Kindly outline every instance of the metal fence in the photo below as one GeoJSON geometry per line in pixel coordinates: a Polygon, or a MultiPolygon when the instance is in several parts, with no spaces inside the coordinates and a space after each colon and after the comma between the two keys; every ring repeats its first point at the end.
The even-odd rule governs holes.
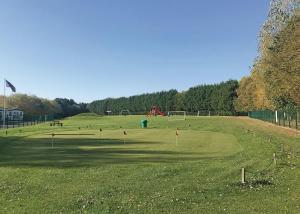
{"type": "MultiPolygon", "coordinates": [[[[236,112],[217,110],[201,110],[197,111],[193,111],[195,112],[189,111],[185,111],[187,116],[248,116],[248,112],[236,112]]],[[[148,111],[130,111],[126,113],[128,114],[122,114],[125,115],[146,115],[150,112],[148,111]]],[[[108,116],[116,116],[121,115],[120,112],[116,111],[114,112],[112,112],[103,114],[99,114],[99,115],[108,116]]],[[[167,115],[168,111],[165,112],[165,115],[167,115]]]]}
{"type": "Polygon", "coordinates": [[[266,110],[262,111],[255,111],[249,112],[249,117],[252,118],[261,120],[269,122],[276,124],[280,126],[287,127],[295,129],[300,129],[299,123],[300,121],[300,112],[299,110],[283,111],[277,111],[266,110]]]}
{"type": "Polygon", "coordinates": [[[4,128],[2,123],[1,122],[0,129],[1,129],[5,128],[3,129],[17,128],[22,127],[35,125],[47,122],[45,121],[41,121],[35,120],[37,121],[8,121],[6,122],[4,128]]]}
{"type": "Polygon", "coordinates": [[[7,120],[6,119],[5,124],[3,127],[3,121],[0,121],[0,129],[5,129],[22,127],[35,125],[48,122],[56,119],[60,119],[62,118],[54,115],[42,115],[34,116],[26,115],[22,121],[18,121],[14,120],[15,121],[7,120]]]}

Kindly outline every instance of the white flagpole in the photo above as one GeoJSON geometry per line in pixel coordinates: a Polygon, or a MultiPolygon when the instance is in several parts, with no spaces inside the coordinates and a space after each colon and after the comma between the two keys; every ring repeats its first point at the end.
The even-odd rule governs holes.
{"type": "Polygon", "coordinates": [[[3,105],[3,131],[5,128],[5,124],[6,116],[6,112],[5,107],[6,109],[6,102],[5,104],[6,99],[5,101],[6,91],[6,81],[4,78],[4,90],[3,105]]]}

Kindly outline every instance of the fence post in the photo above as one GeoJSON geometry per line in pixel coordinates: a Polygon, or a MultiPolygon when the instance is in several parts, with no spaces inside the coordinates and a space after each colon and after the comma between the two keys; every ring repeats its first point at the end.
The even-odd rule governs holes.
{"type": "Polygon", "coordinates": [[[298,116],[299,112],[297,110],[296,115],[296,129],[298,129],[298,116]]]}
{"type": "Polygon", "coordinates": [[[277,164],[276,155],[276,153],[273,153],[273,159],[275,166],[277,164]]]}
{"type": "Polygon", "coordinates": [[[243,184],[247,183],[245,181],[245,168],[242,168],[241,173],[241,183],[243,184]]]}

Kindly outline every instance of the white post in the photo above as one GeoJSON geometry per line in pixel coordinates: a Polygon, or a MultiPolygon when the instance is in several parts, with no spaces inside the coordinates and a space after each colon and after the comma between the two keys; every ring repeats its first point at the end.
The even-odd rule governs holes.
{"type": "Polygon", "coordinates": [[[5,98],[6,94],[6,81],[4,78],[4,90],[3,105],[3,129],[5,129],[5,124],[6,116],[6,112],[5,107],[6,109],[6,103],[4,102],[6,102],[5,98]]]}
{"type": "Polygon", "coordinates": [[[273,159],[275,166],[277,164],[276,155],[276,153],[273,153],[273,159]]]}
{"type": "Polygon", "coordinates": [[[278,111],[276,109],[275,114],[275,120],[277,124],[278,122],[278,111]]]}
{"type": "Polygon", "coordinates": [[[241,175],[241,183],[244,184],[246,183],[245,178],[245,168],[242,168],[241,175]]]}

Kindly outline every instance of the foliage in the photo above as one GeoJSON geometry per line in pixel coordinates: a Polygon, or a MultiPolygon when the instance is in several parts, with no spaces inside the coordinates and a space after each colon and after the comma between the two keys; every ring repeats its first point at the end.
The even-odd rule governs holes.
{"type": "Polygon", "coordinates": [[[262,60],[265,66],[265,79],[267,86],[268,94],[277,106],[281,108],[290,103],[294,103],[300,106],[300,39],[300,13],[298,15],[292,18],[287,25],[284,30],[278,33],[278,34],[274,39],[273,45],[269,47],[265,56],[262,60]]]}
{"type": "Polygon", "coordinates": [[[237,95],[238,97],[235,101],[235,109],[238,111],[246,112],[261,109],[272,109],[274,108],[270,99],[268,98],[266,90],[266,85],[263,74],[259,69],[259,64],[257,64],[253,69],[253,70],[250,77],[244,77],[240,80],[239,87],[237,91],[237,95]]]}
{"type": "Polygon", "coordinates": [[[229,112],[233,113],[235,112],[233,104],[234,100],[236,97],[236,91],[238,87],[238,82],[234,80],[230,80],[219,84],[209,85],[203,85],[191,88],[185,93],[184,100],[184,109],[190,112],[195,112],[201,110],[210,110],[224,112],[229,112]]]}
{"type": "MultiPolygon", "coordinates": [[[[41,115],[53,113],[59,113],[61,110],[60,106],[54,101],[52,101],[34,96],[30,96],[25,94],[15,94],[8,97],[6,97],[6,106],[10,108],[18,107],[19,108],[27,114],[32,115],[41,115]]],[[[3,106],[3,95],[1,98],[1,106],[3,106]]]]}
{"type": "Polygon", "coordinates": [[[175,90],[166,91],[149,94],[137,95],[126,98],[124,97],[115,99],[109,98],[92,102],[89,106],[89,111],[99,114],[105,114],[105,112],[109,110],[116,114],[117,114],[123,109],[128,109],[132,113],[145,113],[149,111],[152,106],[159,106],[162,111],[183,110],[191,112],[195,112],[199,110],[211,110],[233,114],[234,110],[233,102],[236,97],[236,90],[239,82],[232,80],[218,84],[210,85],[202,85],[191,88],[185,92],[179,93],[175,90]]]}
{"type": "Polygon", "coordinates": [[[259,55],[255,62],[250,76],[242,79],[238,91],[238,98],[235,103],[236,109],[246,111],[265,109],[278,109],[291,108],[291,106],[300,106],[300,86],[299,82],[300,78],[300,27],[299,0],[272,0],[270,10],[267,19],[262,27],[260,36],[259,55]]]}
{"type": "Polygon", "coordinates": [[[87,112],[87,104],[81,103],[77,104],[73,99],[60,98],[56,98],[55,101],[61,108],[62,111],[57,114],[61,116],[62,117],[66,117],[76,115],[82,113],[87,112]]]}
{"type": "MultiPolygon", "coordinates": [[[[54,100],[50,100],[24,94],[16,94],[6,97],[6,107],[10,108],[14,108],[16,107],[21,109],[25,113],[24,115],[27,120],[34,116],[47,115],[54,115],[57,117],[63,117],[72,116],[80,113],[87,112],[87,104],[81,103],[77,104],[74,100],[71,100],[58,98],[54,100]]],[[[1,108],[3,105],[3,96],[0,96],[0,102],[1,108]]]]}
{"type": "Polygon", "coordinates": [[[99,114],[105,114],[106,111],[111,111],[115,114],[119,114],[120,110],[128,109],[132,113],[145,113],[149,111],[153,106],[159,106],[162,111],[175,110],[176,99],[177,91],[175,90],[171,90],[169,91],[165,91],[148,94],[137,95],[126,98],[127,97],[116,98],[118,99],[109,98],[92,102],[88,107],[90,111],[99,114]]]}
{"type": "Polygon", "coordinates": [[[250,88],[253,87],[253,82],[251,77],[244,77],[240,80],[239,85],[239,87],[237,91],[237,94],[238,98],[236,99],[234,104],[237,111],[250,111],[254,109],[253,96],[253,90],[250,88]]]}

